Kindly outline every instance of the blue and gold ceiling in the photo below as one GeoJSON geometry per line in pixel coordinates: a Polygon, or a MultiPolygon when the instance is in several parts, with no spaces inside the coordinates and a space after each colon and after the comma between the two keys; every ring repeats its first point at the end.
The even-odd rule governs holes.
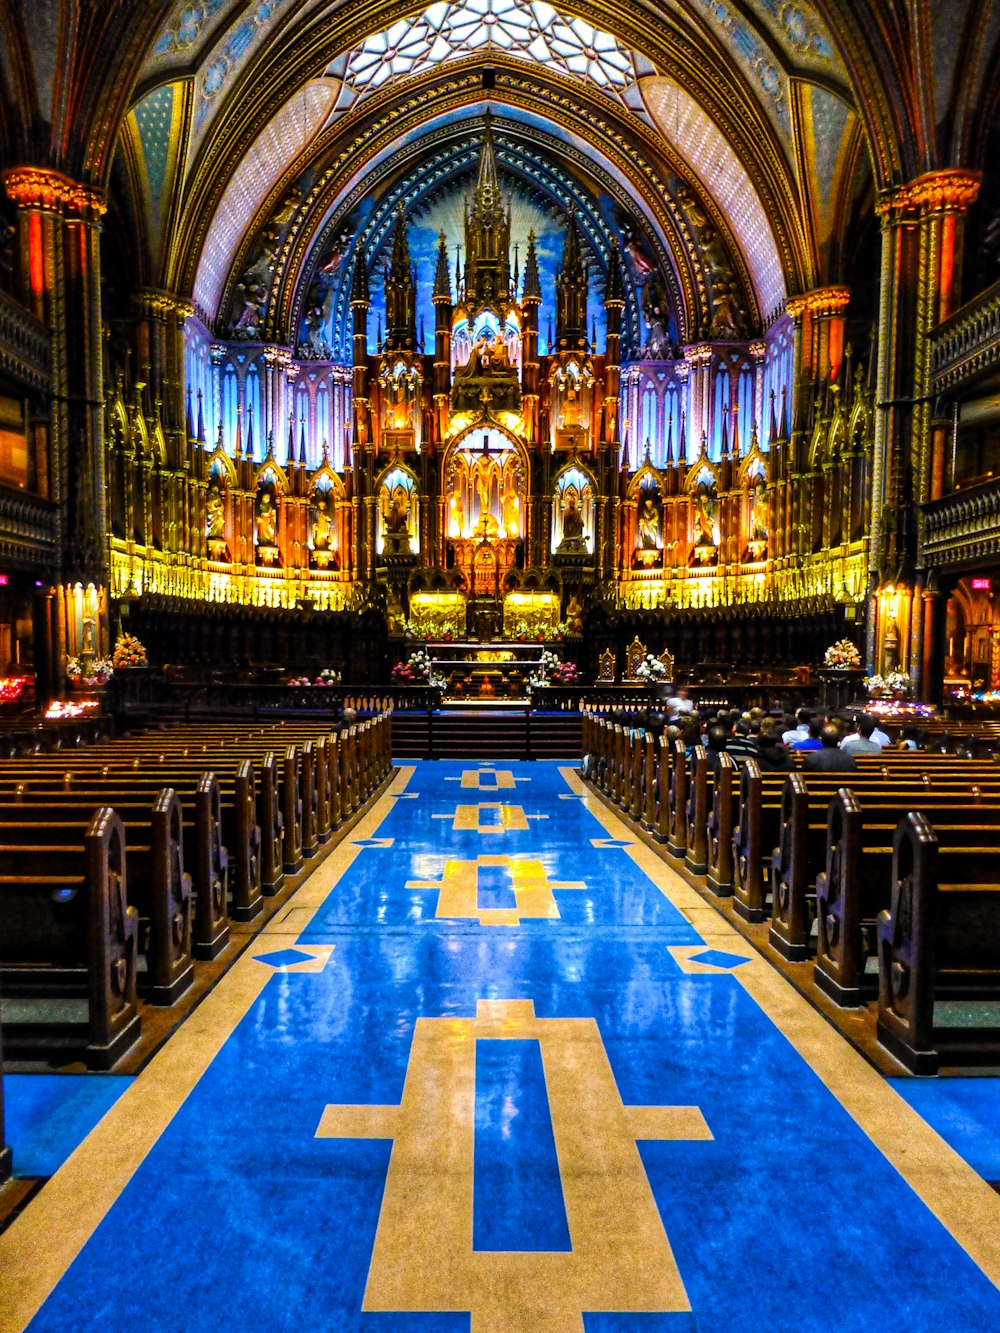
{"type": "Polygon", "coordinates": [[[213,332],[225,335],[237,289],[248,271],[267,276],[269,338],[293,347],[303,342],[306,301],[321,298],[328,316],[331,353],[346,356],[347,310],[345,278],[359,253],[377,270],[393,208],[401,199],[412,213],[419,269],[428,267],[424,233],[458,210],[475,146],[474,126],[489,104],[501,119],[500,160],[518,208],[534,212],[556,255],[566,208],[576,208],[597,275],[604,274],[614,241],[627,257],[626,342],[637,348],[643,339],[642,287],[652,276],[665,289],[678,342],[705,336],[720,289],[735,288],[749,333],[761,331],[793,292],[836,279],[837,241],[866,171],[861,125],[836,44],[814,6],[774,0],[663,0],[652,24],[633,6],[535,0],[441,0],[429,6],[357,0],[203,0],[176,4],[150,55],[120,142],[150,254],[150,280],[189,297],[213,332]]]}

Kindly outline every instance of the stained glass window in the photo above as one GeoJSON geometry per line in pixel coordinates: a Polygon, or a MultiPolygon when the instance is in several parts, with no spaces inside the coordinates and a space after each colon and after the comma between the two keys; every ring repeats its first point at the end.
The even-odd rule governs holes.
{"type": "Polygon", "coordinates": [[[338,108],[342,112],[391,79],[423,73],[446,61],[488,50],[548,66],[556,72],[589,82],[632,108],[639,106],[635,87],[638,76],[654,69],[639,55],[621,48],[615,38],[578,18],[567,16],[543,0],[523,4],[522,0],[441,0],[412,18],[400,20],[390,28],[372,36],[334,62],[329,72],[345,81],[338,108]]]}

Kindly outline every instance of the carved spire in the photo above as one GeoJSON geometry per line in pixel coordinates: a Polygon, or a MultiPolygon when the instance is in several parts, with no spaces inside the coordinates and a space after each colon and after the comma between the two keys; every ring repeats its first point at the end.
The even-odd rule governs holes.
{"type": "Polygon", "coordinates": [[[476,186],[465,219],[465,266],[464,297],[469,307],[488,307],[500,311],[509,300],[511,288],[510,244],[510,211],[502,204],[499,177],[491,114],[487,111],[482,139],[476,186]]]}
{"type": "Polygon", "coordinates": [[[523,292],[523,300],[541,302],[542,296],[537,256],[536,237],[533,228],[529,233],[525,262],[523,292]]]}
{"type": "Polygon", "coordinates": [[[197,426],[197,441],[204,447],[206,444],[206,435],[203,404],[203,398],[202,391],[199,389],[197,397],[198,401],[197,426]]]}
{"type": "Polygon", "coordinates": [[[409,251],[407,222],[404,210],[401,204],[397,209],[391,261],[386,273],[385,283],[387,350],[416,350],[416,284],[409,251]]]}
{"type": "Polygon", "coordinates": [[[559,352],[587,349],[587,312],[589,281],[588,268],[583,256],[575,209],[571,209],[569,216],[561,268],[556,278],[557,298],[557,348],[559,352]]]}
{"type": "Polygon", "coordinates": [[[435,278],[433,293],[433,302],[451,304],[452,299],[446,237],[442,229],[439,234],[439,240],[435,278]]]}

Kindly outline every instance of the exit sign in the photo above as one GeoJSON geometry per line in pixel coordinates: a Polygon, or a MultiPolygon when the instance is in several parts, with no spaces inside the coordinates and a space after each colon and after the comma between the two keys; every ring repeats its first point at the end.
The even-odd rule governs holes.
{"type": "Polygon", "coordinates": [[[981,591],[991,591],[991,578],[971,578],[971,589],[981,591]]]}

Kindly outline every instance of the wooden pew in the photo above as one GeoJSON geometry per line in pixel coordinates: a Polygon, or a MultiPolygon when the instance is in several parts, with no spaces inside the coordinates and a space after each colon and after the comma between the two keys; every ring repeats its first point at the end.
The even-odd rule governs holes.
{"type": "Polygon", "coordinates": [[[82,1014],[69,1013],[61,1022],[29,1011],[40,1006],[20,1003],[17,1016],[4,1016],[4,1042],[8,1058],[57,1055],[67,1059],[82,1056],[90,1068],[109,1069],[136,1042],[140,1031],[136,992],[139,915],[127,902],[126,844],[123,826],[111,808],[98,809],[74,853],[52,874],[36,868],[30,874],[0,873],[0,992],[9,1001],[45,1001],[45,1011],[51,1016],[51,1001],[83,998],[82,1014]]]}
{"type": "Polygon", "coordinates": [[[706,885],[716,896],[723,897],[732,895],[735,875],[734,834],[738,811],[739,787],[739,768],[728,754],[722,753],[713,783],[710,808],[706,818],[707,828],[707,859],[706,885]]]}
{"type": "MultiPolygon", "coordinates": [[[[199,781],[195,799],[194,818],[185,817],[183,821],[184,864],[190,868],[194,899],[192,953],[195,958],[212,959],[222,952],[230,938],[228,898],[229,853],[222,839],[222,813],[220,787],[213,774],[205,773],[199,781]]],[[[35,797],[23,792],[11,802],[0,795],[0,829],[46,824],[55,820],[86,823],[94,809],[94,798],[86,799],[75,790],[55,792],[35,797]]],[[[150,839],[151,801],[136,790],[131,795],[115,792],[114,807],[125,826],[129,849],[150,839]]]]}
{"type": "MultiPolygon", "coordinates": [[[[762,774],[755,760],[750,759],[741,768],[738,822],[734,830],[734,854],[736,874],[733,892],[735,911],[747,921],[760,922],[769,916],[767,872],[771,869],[771,852],[780,844],[784,786],[789,775],[780,773],[762,774]]],[[[928,768],[914,764],[903,754],[903,764],[860,765],[856,774],[807,774],[810,787],[821,792],[828,783],[829,800],[840,785],[854,786],[866,779],[874,785],[899,784],[909,778],[915,790],[927,790],[932,782],[938,790],[948,784],[953,790],[971,791],[973,784],[985,792],[1000,789],[1000,774],[995,767],[971,761],[930,762],[928,768]]]]}
{"type": "MultiPolygon", "coordinates": [[[[231,895],[229,914],[234,921],[251,921],[262,909],[262,854],[256,782],[252,763],[243,759],[232,773],[172,772],[172,784],[188,809],[194,809],[194,846],[188,840],[191,824],[185,823],[186,858],[193,867],[199,893],[203,884],[213,885],[228,869],[228,885],[231,895]]],[[[138,771],[112,774],[107,764],[96,772],[76,771],[59,776],[57,772],[24,772],[23,781],[11,781],[0,768],[0,804],[51,802],[57,804],[90,803],[91,808],[105,798],[117,808],[135,800],[150,802],[164,784],[165,773],[138,771]]],[[[266,793],[272,797],[276,786],[273,774],[266,793]]],[[[199,937],[203,945],[209,937],[199,928],[199,937]]],[[[272,831],[272,865],[276,837],[272,831]]],[[[262,800],[265,816],[269,806],[262,800]]]]}
{"type": "Polygon", "coordinates": [[[890,906],[895,835],[900,821],[914,808],[941,827],[953,844],[1000,837],[1000,794],[985,797],[977,791],[959,798],[946,792],[928,792],[916,798],[866,799],[862,808],[857,792],[842,790],[829,804],[825,869],[817,879],[817,953],[813,979],[820,989],[841,1006],[861,1004],[875,989],[875,978],[867,976],[866,961],[875,954],[875,925],[879,912],[890,906]]]}
{"type": "MultiPolygon", "coordinates": [[[[248,831],[259,852],[240,878],[241,899],[246,887],[245,910],[255,916],[260,898],[254,893],[257,883],[265,896],[277,895],[283,884],[283,817],[277,759],[270,751],[256,765],[257,772],[233,758],[238,765],[234,774],[218,773],[225,815],[230,801],[231,829],[248,831]],[[251,796],[255,797],[252,825],[248,806],[251,796]]],[[[8,776],[10,769],[0,767],[0,795],[23,788],[31,794],[62,790],[75,791],[104,790],[112,804],[115,795],[127,795],[143,785],[148,790],[162,787],[167,780],[187,799],[192,799],[205,770],[200,757],[172,763],[157,764],[154,758],[123,765],[104,762],[94,766],[78,762],[61,774],[58,769],[18,766],[19,777],[8,776]]],[[[233,919],[249,919],[236,910],[233,919]]]]}
{"type": "Polygon", "coordinates": [[[1000,1061],[1000,1026],[960,1027],[936,1021],[935,1005],[945,999],[968,1001],[1000,999],[1000,843],[980,847],[956,846],[940,840],[927,818],[916,811],[901,821],[894,836],[891,908],[879,914],[877,928],[879,965],[878,1040],[914,1073],[934,1074],[941,1062],[986,1064],[1000,1061]]]}
{"type": "MultiPolygon", "coordinates": [[[[173,791],[166,788],[158,794],[144,824],[133,825],[134,839],[126,844],[129,905],[137,908],[141,931],[139,951],[146,957],[146,971],[139,974],[139,991],[151,1004],[171,1006],[191,985],[194,978],[191,941],[192,913],[191,877],[183,869],[182,805],[173,791]]],[[[0,824],[0,883],[16,882],[39,875],[57,879],[77,864],[90,820],[71,822],[47,821],[0,824]]]]}

